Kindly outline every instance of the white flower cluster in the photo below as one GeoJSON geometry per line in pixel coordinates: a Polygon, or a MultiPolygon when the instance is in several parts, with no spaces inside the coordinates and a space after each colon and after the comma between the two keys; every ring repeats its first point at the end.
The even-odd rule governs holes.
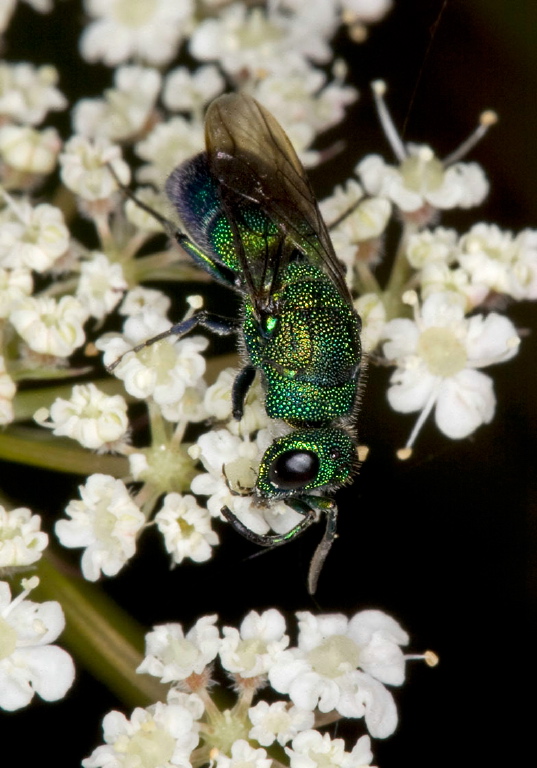
{"type": "MultiPolygon", "coordinates": [[[[63,631],[65,624],[63,610],[57,601],[38,603],[27,599],[30,592],[39,585],[39,578],[35,576],[29,579],[21,579],[22,591],[12,599],[12,590],[7,581],[0,581],[0,708],[11,712],[29,705],[35,694],[47,701],[55,701],[64,697],[74,681],[75,670],[71,657],[64,649],[52,644],[63,631]]],[[[41,530],[41,518],[26,507],[7,510],[0,505],[0,573],[13,577],[17,573],[27,571],[40,560],[48,544],[48,535],[41,530]]]]}
{"type": "Polygon", "coordinates": [[[496,404],[491,377],[478,370],[511,359],[517,352],[520,340],[512,321],[486,306],[498,293],[517,300],[537,298],[537,231],[525,230],[516,236],[500,230],[496,225],[476,224],[465,235],[439,226],[432,227],[441,210],[472,207],[483,201],[489,186],[481,167],[461,162],[463,155],[480,139],[497,118],[490,112],[482,113],[480,124],[472,136],[444,162],[437,158],[429,147],[402,143],[383,100],[385,85],[379,81],[372,85],[382,125],[400,165],[390,166],[377,155],[365,157],[354,170],[363,186],[352,180],[322,204],[326,220],[337,222],[332,237],[339,256],[345,262],[350,289],[360,294],[355,306],[363,321],[362,340],[365,351],[382,357],[386,363],[395,367],[387,394],[392,409],[404,413],[419,411],[419,416],[405,448],[398,455],[406,459],[427,416],[434,410],[436,425],[448,438],[462,439],[493,419],[496,404]],[[383,238],[394,206],[404,224],[400,244],[386,290],[382,290],[373,273],[382,256],[383,238]],[[412,306],[413,318],[408,317],[408,306],[412,306]]]}
{"type": "Polygon", "coordinates": [[[214,760],[217,767],[268,768],[271,761],[265,750],[276,742],[284,748],[291,768],[359,768],[372,765],[371,738],[363,735],[348,753],[344,741],[314,729],[316,715],[333,711],[337,717],[363,718],[370,735],[382,739],[392,734],[398,721],[394,701],[385,685],[402,685],[405,674],[405,656],[400,647],[408,643],[408,636],[395,620],[379,611],[362,611],[350,619],[340,614],[315,616],[308,612],[298,613],[299,631],[297,647],[291,647],[284,617],[274,608],[259,614],[252,610],[238,628],[225,626],[220,636],[216,615],[203,617],[186,634],[180,624],[159,625],[146,637],[146,656],[137,672],[150,674],[171,685],[166,703],[160,702],[148,708],[135,710],[130,719],[115,711],[105,716],[103,727],[105,743],[83,762],[84,768],[130,765],[135,757],[148,768],[191,764],[193,749],[200,764],[214,760]],[[217,707],[212,691],[215,684],[213,665],[217,656],[224,671],[231,677],[239,697],[233,706],[223,711],[217,707]],[[253,700],[266,690],[267,681],[275,694],[288,694],[289,699],[253,700]]]}

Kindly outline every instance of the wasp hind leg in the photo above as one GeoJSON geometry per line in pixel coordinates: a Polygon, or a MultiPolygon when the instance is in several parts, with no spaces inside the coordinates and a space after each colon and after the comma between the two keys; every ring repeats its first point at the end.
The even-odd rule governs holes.
{"type": "Polygon", "coordinates": [[[314,554],[311,561],[308,576],[308,591],[312,596],[315,592],[321,571],[327,556],[337,535],[337,506],[332,498],[325,497],[309,496],[304,499],[287,499],[285,503],[305,518],[288,532],[281,534],[257,534],[248,528],[226,507],[222,508],[221,513],[237,532],[257,545],[265,547],[277,547],[292,541],[318,519],[318,512],[324,513],[327,521],[325,533],[314,554]]]}

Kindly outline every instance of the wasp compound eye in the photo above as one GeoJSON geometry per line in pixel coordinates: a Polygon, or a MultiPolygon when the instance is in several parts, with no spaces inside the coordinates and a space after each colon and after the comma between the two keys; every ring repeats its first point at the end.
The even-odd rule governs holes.
{"type": "Polygon", "coordinates": [[[276,458],[270,467],[269,474],[270,481],[281,490],[291,490],[298,489],[303,487],[315,479],[319,470],[319,459],[317,455],[311,451],[307,451],[295,449],[284,452],[276,458]]]}

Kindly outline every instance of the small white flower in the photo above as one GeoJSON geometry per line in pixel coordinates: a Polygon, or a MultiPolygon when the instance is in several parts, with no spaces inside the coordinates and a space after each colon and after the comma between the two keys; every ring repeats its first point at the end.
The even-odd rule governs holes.
{"type": "Polygon", "coordinates": [[[182,625],[177,623],[173,623],[157,626],[146,635],[146,654],[142,664],[138,667],[137,672],[150,674],[161,679],[162,683],[185,680],[192,675],[201,675],[207,665],[213,661],[218,653],[221,642],[217,625],[216,627],[217,615],[201,617],[185,636],[182,625]]]}
{"type": "Polygon", "coordinates": [[[265,749],[253,749],[245,739],[239,739],[232,744],[231,749],[231,757],[220,753],[216,757],[216,768],[270,768],[272,764],[272,759],[268,759],[265,749]]]}
{"type": "Polygon", "coordinates": [[[190,40],[190,53],[200,61],[218,61],[227,73],[236,75],[243,69],[255,75],[275,71],[291,71],[302,66],[306,57],[322,62],[329,60],[332,54],[326,41],[333,31],[329,26],[316,23],[311,17],[303,17],[304,23],[299,23],[296,18],[280,12],[277,6],[266,11],[260,8],[247,9],[241,3],[235,3],[219,12],[218,18],[208,18],[201,22],[194,31],[190,40]]]}
{"type": "Polygon", "coordinates": [[[31,509],[19,508],[7,511],[0,505],[0,568],[9,567],[27,566],[38,561],[44,549],[48,546],[48,535],[40,530],[41,522],[39,515],[32,515],[31,509]]]}
{"type": "Polygon", "coordinates": [[[479,305],[486,299],[489,289],[482,283],[474,283],[467,271],[460,267],[452,266],[443,261],[433,260],[426,263],[421,271],[420,280],[420,290],[422,299],[426,299],[433,294],[444,292],[452,292],[460,294],[464,299],[467,313],[479,305]]]}
{"type": "Polygon", "coordinates": [[[95,251],[90,258],[81,262],[79,283],[75,294],[91,316],[100,320],[110,313],[120,301],[128,286],[124,276],[122,266],[117,263],[111,263],[105,255],[95,251]]]}
{"type": "Polygon", "coordinates": [[[370,747],[370,739],[367,735],[360,738],[351,753],[345,752],[345,743],[343,739],[332,739],[328,733],[322,734],[315,730],[307,730],[297,735],[294,739],[291,748],[286,747],[285,750],[290,759],[290,768],[366,768],[371,765],[373,757],[370,747]]]}
{"type": "Polygon", "coordinates": [[[295,706],[311,710],[318,707],[321,712],[336,710],[346,717],[365,717],[366,725],[373,736],[384,737],[393,732],[397,723],[397,715],[392,696],[378,680],[399,686],[404,680],[404,657],[398,645],[408,643],[408,636],[394,620],[379,611],[365,611],[358,614],[349,622],[341,613],[316,617],[307,612],[298,613],[300,633],[298,647],[283,651],[276,658],[268,673],[271,685],[279,692],[288,693],[295,706]]]}
{"type": "Polygon", "coordinates": [[[209,65],[199,67],[196,71],[191,72],[185,67],[180,67],[171,71],[166,78],[162,96],[163,103],[171,111],[199,111],[224,90],[225,82],[217,67],[209,65]]]}
{"type": "Polygon", "coordinates": [[[129,317],[125,323],[125,339],[117,335],[108,335],[97,340],[97,348],[105,351],[104,358],[105,365],[109,365],[117,361],[120,356],[124,355],[114,371],[115,375],[124,381],[126,391],[137,398],[146,399],[151,396],[160,406],[173,407],[179,403],[188,387],[197,387],[205,371],[206,362],[201,353],[206,349],[208,342],[206,338],[198,336],[186,337],[178,340],[173,335],[158,342],[145,347],[137,353],[132,353],[132,347],[165,331],[171,326],[168,320],[149,310],[129,317]]]}
{"type": "Polygon", "coordinates": [[[180,705],[157,702],[146,709],[136,708],[133,712],[129,721],[122,713],[115,711],[108,713],[103,720],[103,733],[106,744],[96,748],[91,756],[82,761],[83,768],[133,768],[138,765],[147,768],[172,768],[176,766],[183,768],[190,766],[190,754],[199,743],[198,726],[188,709],[180,705]]]}
{"type": "Polygon", "coordinates": [[[118,189],[117,184],[107,166],[111,165],[120,181],[124,184],[128,184],[130,180],[130,168],[121,158],[121,151],[118,146],[110,144],[106,139],[98,138],[92,142],[82,136],[75,135],[65,144],[64,151],[60,156],[61,177],[64,184],[83,199],[91,202],[107,199],[118,189]]]}
{"type": "Polygon", "coordinates": [[[125,141],[141,133],[150,122],[153,115],[161,84],[161,75],[156,69],[137,66],[124,66],[116,70],[114,79],[116,88],[106,90],[104,99],[82,99],[73,109],[73,125],[75,132],[88,138],[105,137],[112,142],[125,141]]]}
{"type": "MultiPolygon", "coordinates": [[[[31,273],[27,268],[23,267],[11,269],[5,269],[0,266],[0,318],[8,318],[14,306],[24,297],[31,295],[33,288],[33,281],[31,273]]],[[[0,242],[2,239],[2,235],[1,231],[5,225],[0,222],[0,242]]]]}
{"type": "Polygon", "coordinates": [[[284,616],[275,609],[269,609],[262,614],[252,611],[247,615],[241,624],[240,631],[232,627],[224,627],[222,644],[220,650],[220,657],[223,667],[228,671],[246,678],[259,676],[267,673],[273,662],[280,652],[288,646],[289,638],[285,633],[286,628],[284,616]]]}
{"type": "Polygon", "coordinates": [[[150,134],[135,146],[135,150],[139,157],[148,163],[140,168],[137,174],[137,179],[142,183],[151,183],[157,186],[162,186],[162,180],[168,176],[171,170],[200,151],[204,148],[204,129],[201,119],[189,121],[182,117],[176,116],[164,123],[160,123],[152,130],[150,134]]]}
{"type": "Polygon", "coordinates": [[[55,532],[63,546],[71,548],[85,547],[80,566],[85,578],[91,581],[96,581],[102,573],[109,576],[116,575],[127,561],[134,555],[136,548],[136,539],[145,522],[145,517],[131,498],[123,482],[107,475],[95,474],[89,477],[85,485],[79,487],[81,501],[73,500],[67,505],[66,514],[72,520],[59,520],[55,526],[55,532]]]}
{"type": "Polygon", "coordinates": [[[15,383],[11,377],[6,371],[4,357],[0,355],[0,424],[5,425],[10,423],[14,420],[13,402],[17,389],[15,383]]]}
{"type": "Polygon", "coordinates": [[[36,692],[45,701],[56,701],[64,696],[74,682],[75,670],[70,654],[57,646],[51,644],[63,632],[65,621],[60,604],[52,600],[41,604],[24,599],[30,589],[37,585],[38,581],[35,577],[27,583],[28,589],[12,601],[9,585],[5,582],[0,583],[0,707],[9,711],[17,710],[29,704],[36,692]]]}
{"type": "Polygon", "coordinates": [[[339,0],[343,10],[344,19],[348,13],[351,15],[353,23],[360,21],[367,24],[375,23],[381,20],[391,9],[393,4],[392,0],[339,0]]]}
{"type": "Polygon", "coordinates": [[[359,297],[355,303],[355,308],[359,315],[362,321],[362,329],[360,333],[360,337],[363,351],[367,353],[373,352],[378,345],[382,337],[383,331],[386,321],[386,311],[383,303],[380,297],[374,293],[367,293],[359,297]]]}
{"type": "Polygon", "coordinates": [[[91,449],[110,448],[124,437],[128,428],[127,405],[122,395],[109,396],[99,390],[93,383],[74,386],[69,401],[58,397],[50,407],[50,412],[46,409],[40,409],[34,417],[43,426],[51,427],[55,435],[69,437],[79,442],[82,446],[91,449]],[[50,422],[45,421],[50,415],[50,422]]]}
{"type": "Polygon", "coordinates": [[[450,438],[457,439],[468,436],[483,423],[489,423],[494,415],[495,401],[491,379],[476,369],[508,360],[516,354],[519,342],[517,332],[510,320],[495,313],[486,316],[476,315],[468,319],[464,317],[465,299],[458,294],[446,292],[431,295],[425,300],[419,313],[417,306],[415,320],[405,319],[392,320],[384,328],[384,355],[396,365],[388,392],[388,399],[393,409],[405,413],[420,410],[421,414],[407,445],[411,446],[425,418],[435,407],[435,420],[439,429],[450,438]]]}
{"type": "Polygon", "coordinates": [[[219,518],[222,507],[227,506],[245,526],[256,533],[266,534],[271,528],[278,533],[287,532],[301,521],[303,517],[286,505],[283,501],[271,502],[268,506],[249,493],[253,491],[257,478],[258,467],[263,454],[273,440],[268,430],[261,430],[255,442],[239,438],[226,429],[212,431],[201,436],[189,452],[192,457],[201,459],[208,472],[196,476],[192,482],[191,487],[193,494],[209,496],[207,507],[212,516],[219,518]]]}
{"type": "Polygon", "coordinates": [[[248,716],[253,725],[248,735],[250,739],[254,739],[264,747],[268,747],[276,741],[283,746],[294,738],[298,732],[313,728],[315,717],[313,711],[303,710],[280,701],[270,704],[261,700],[255,707],[249,709],[248,716]]]}
{"type": "Polygon", "coordinates": [[[406,255],[409,262],[415,269],[421,269],[429,263],[439,261],[447,264],[451,263],[455,260],[457,253],[457,233],[453,230],[439,227],[433,230],[427,229],[412,235],[409,237],[406,251],[406,255]]]}
{"type": "Polygon", "coordinates": [[[227,421],[226,427],[233,434],[244,436],[255,432],[267,426],[268,420],[264,406],[262,388],[258,377],[248,391],[244,406],[243,418],[239,421],[232,418],[232,387],[238,373],[236,369],[228,368],[222,370],[214,384],[207,388],[204,400],[204,405],[208,415],[219,421],[227,421]]]}
{"type": "Polygon", "coordinates": [[[315,165],[318,161],[319,153],[306,150],[318,134],[338,123],[343,119],[346,107],[356,99],[356,91],[348,86],[343,86],[337,82],[328,82],[325,74],[304,61],[295,73],[286,68],[262,77],[256,84],[251,94],[268,109],[283,127],[306,166],[315,165]]]}
{"type": "Polygon", "coordinates": [[[460,264],[469,275],[473,285],[482,286],[499,293],[510,293],[513,270],[517,249],[512,233],[503,231],[496,225],[491,225],[480,223],[473,226],[467,234],[461,237],[459,245],[460,251],[458,258],[460,264]]]}
{"type": "Polygon", "coordinates": [[[46,65],[36,68],[32,64],[26,63],[12,64],[3,61],[0,65],[0,115],[16,122],[34,126],[40,124],[50,110],[56,111],[65,109],[67,105],[67,100],[56,87],[58,80],[58,73],[55,67],[51,65],[46,65]]]}
{"type": "Polygon", "coordinates": [[[118,311],[120,315],[127,316],[136,315],[148,310],[151,312],[165,317],[171,305],[171,301],[169,297],[161,291],[154,289],[149,289],[142,286],[137,286],[126,293],[118,311]]]}
{"type": "Polygon", "coordinates": [[[62,357],[68,357],[79,347],[84,343],[85,337],[83,326],[87,318],[87,311],[76,298],[67,295],[62,297],[59,301],[51,298],[38,298],[30,296],[22,299],[12,312],[10,320],[15,328],[31,349],[38,353],[62,357]]]}
{"type": "Polygon", "coordinates": [[[211,529],[211,517],[207,510],[199,506],[193,496],[189,495],[183,496],[176,493],[166,494],[163,505],[154,518],[158,528],[164,537],[166,549],[172,556],[172,562],[179,565],[185,558],[189,558],[195,562],[203,562],[209,560],[212,555],[212,547],[219,543],[218,535],[211,529]]]}
{"type": "Polygon", "coordinates": [[[82,56],[90,62],[101,61],[109,66],[115,66],[130,59],[136,59],[158,66],[168,63],[176,54],[182,39],[190,33],[194,8],[192,0],[138,0],[135,4],[129,0],[85,0],[85,11],[95,20],[85,30],[81,38],[80,47],[82,56]]]}
{"type": "MultiPolygon", "coordinates": [[[[129,221],[137,228],[147,233],[155,233],[162,234],[162,226],[160,222],[156,220],[154,216],[150,214],[129,198],[125,202],[125,213],[129,221]]],[[[165,218],[169,213],[169,209],[162,194],[156,191],[151,187],[140,187],[135,190],[136,198],[143,203],[160,214],[165,218]]],[[[146,290],[151,293],[150,289],[137,288],[133,290],[146,290]]],[[[131,312],[122,314],[133,314],[131,312]]]]}
{"type": "Polygon", "coordinates": [[[42,273],[50,268],[69,248],[69,231],[65,224],[62,212],[54,206],[44,203],[33,207],[27,199],[14,200],[6,195],[8,207],[4,214],[0,232],[0,261],[5,267],[19,269],[24,267],[42,273]]]}
{"type": "Polygon", "coordinates": [[[522,231],[515,239],[516,251],[516,255],[513,267],[510,273],[511,280],[509,294],[518,300],[533,300],[537,298],[537,230],[531,230],[527,229],[522,231]]]}
{"type": "Polygon", "coordinates": [[[11,168],[23,173],[44,175],[50,173],[54,170],[61,147],[61,138],[55,129],[49,128],[39,131],[29,126],[3,125],[0,129],[0,156],[3,162],[11,168]]]}
{"type": "Polygon", "coordinates": [[[436,157],[431,148],[425,145],[408,144],[406,147],[407,155],[398,167],[388,166],[379,155],[369,155],[355,168],[368,194],[387,197],[405,213],[417,212],[427,204],[437,209],[468,208],[480,204],[488,192],[488,183],[482,169],[475,163],[458,163],[445,167],[441,160],[436,157]]]}

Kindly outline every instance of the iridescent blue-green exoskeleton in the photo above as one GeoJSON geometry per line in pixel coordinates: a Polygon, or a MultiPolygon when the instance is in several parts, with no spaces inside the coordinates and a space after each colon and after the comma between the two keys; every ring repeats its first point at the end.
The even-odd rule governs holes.
{"type": "Polygon", "coordinates": [[[264,388],[266,413],[272,419],[283,419],[290,427],[289,433],[275,440],[262,457],[254,493],[264,501],[282,499],[304,519],[286,534],[260,535],[248,530],[227,507],[221,512],[242,535],[262,546],[278,546],[296,537],[324,512],[327,518],[327,530],[311,562],[308,587],[313,594],[320,570],[336,534],[337,508],[331,494],[353,477],[357,464],[353,424],[361,362],[360,322],[312,190],[304,170],[286,134],[272,115],[252,98],[245,95],[223,95],[212,103],[206,115],[206,150],[173,170],[165,189],[188,233],[173,231],[179,244],[203,270],[241,295],[244,307],[239,321],[200,311],[150,342],[170,334],[183,335],[200,326],[222,335],[236,333],[240,338],[246,362],[232,385],[232,407],[234,418],[241,419],[247,392],[259,370],[264,388]]]}

